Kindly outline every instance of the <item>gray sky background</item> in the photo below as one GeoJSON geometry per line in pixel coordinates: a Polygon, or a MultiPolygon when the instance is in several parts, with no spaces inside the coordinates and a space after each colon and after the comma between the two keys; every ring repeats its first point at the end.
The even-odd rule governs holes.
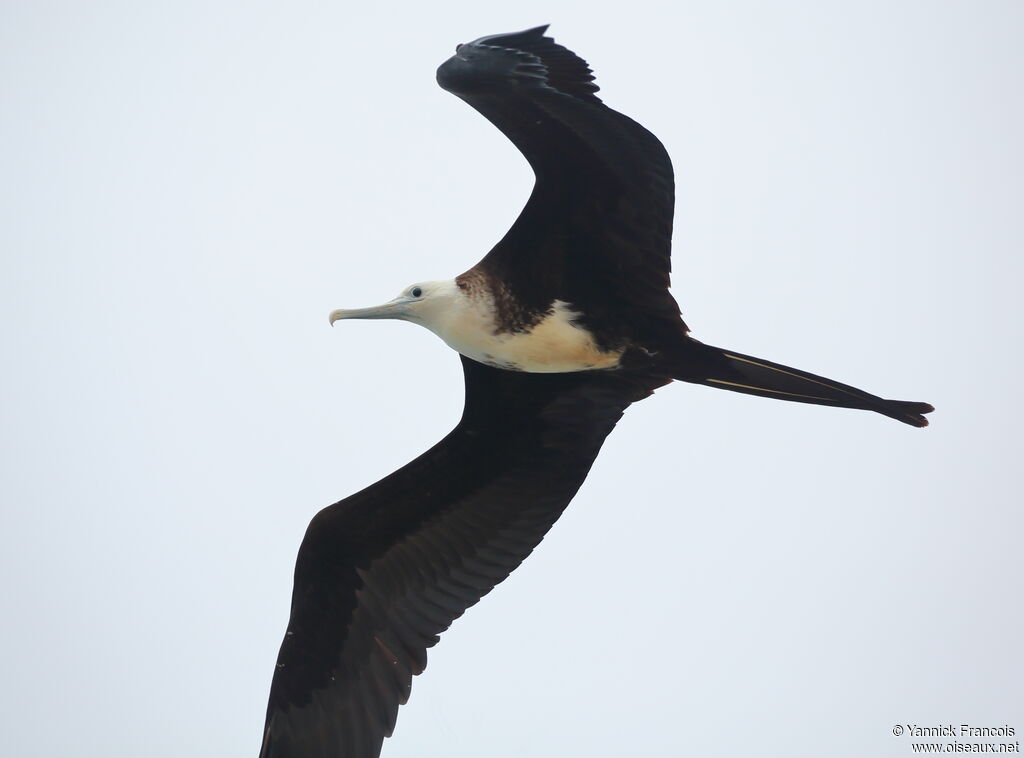
{"type": "Polygon", "coordinates": [[[669,386],[627,412],[574,503],[527,563],[441,638],[383,756],[908,756],[910,739],[892,736],[893,724],[1024,725],[1020,454],[1024,161],[1024,6],[1017,2],[631,2],[627,5],[525,0],[514,3],[369,4],[4,2],[0,10],[1,584],[0,754],[15,757],[255,756],[277,648],[285,627],[296,548],[313,513],[396,469],[449,431],[462,407],[458,357],[427,331],[401,322],[326,324],[331,308],[381,303],[413,281],[453,276],[474,264],[514,220],[532,187],[528,165],[496,129],[434,83],[434,71],[460,41],[550,22],[554,36],[593,64],[606,102],[652,128],[674,157],[678,189],[674,290],[698,339],[831,376],[889,397],[934,402],[933,427],[920,431],[872,414],[780,403],[687,385],[669,386]]]}

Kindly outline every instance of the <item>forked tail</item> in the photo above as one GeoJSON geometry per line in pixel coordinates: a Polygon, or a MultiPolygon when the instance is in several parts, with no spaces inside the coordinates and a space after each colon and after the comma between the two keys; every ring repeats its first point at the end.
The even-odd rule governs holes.
{"type": "Polygon", "coordinates": [[[674,378],[686,381],[743,393],[797,402],[868,410],[876,412],[917,427],[927,426],[929,421],[923,416],[935,409],[928,403],[884,399],[850,386],[813,374],[769,361],[714,347],[693,341],[688,346],[674,370],[674,378]]]}

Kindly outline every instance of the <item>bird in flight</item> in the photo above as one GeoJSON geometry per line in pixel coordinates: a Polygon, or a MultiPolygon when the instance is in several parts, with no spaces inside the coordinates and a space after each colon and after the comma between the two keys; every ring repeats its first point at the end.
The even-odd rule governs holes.
{"type": "Polygon", "coordinates": [[[479,111],[520,149],[537,175],[532,194],[514,225],[479,263],[455,278],[413,284],[391,301],[376,307],[332,311],[329,319],[402,319],[430,329],[461,355],[465,381],[465,408],[457,427],[432,448],[383,480],[319,512],[310,523],[297,555],[290,618],[273,675],[260,758],[375,758],[395,727],[398,710],[410,695],[412,677],[424,671],[427,651],[454,620],[506,578],[535,548],[580,487],[607,436],[628,406],[675,379],[780,400],[869,410],[917,427],[927,426],[928,403],[889,400],[807,372],[692,339],[668,286],[675,183],[670,159],[659,140],[639,124],[602,104],[588,63],[548,37],[544,26],[517,33],[489,36],[463,45],[437,71],[438,84],[479,111]]]}

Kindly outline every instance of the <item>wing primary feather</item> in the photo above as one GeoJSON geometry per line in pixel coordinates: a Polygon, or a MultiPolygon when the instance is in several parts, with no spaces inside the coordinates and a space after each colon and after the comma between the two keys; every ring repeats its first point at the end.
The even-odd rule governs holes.
{"type": "Polygon", "coordinates": [[[427,652],[451,623],[512,572],[542,539],[583,481],[605,438],[628,405],[664,382],[622,374],[537,375],[508,373],[463,359],[467,399],[459,426],[432,449],[377,484],[320,512],[311,522],[298,557],[291,616],[272,685],[261,758],[373,758],[395,725],[399,706],[408,701],[413,676],[426,668],[427,652]],[[424,490],[439,494],[421,498],[424,490]]]}
{"type": "Polygon", "coordinates": [[[598,89],[588,63],[544,34],[544,27],[523,32],[485,37],[458,47],[455,55],[439,67],[436,78],[441,87],[461,98],[496,126],[526,157],[537,177],[531,197],[513,226],[474,269],[502,282],[516,295],[519,311],[510,323],[532,323],[556,299],[582,305],[580,324],[602,337],[604,348],[620,346],[629,334],[649,334],[655,350],[675,342],[688,331],[679,316],[679,306],[669,292],[674,201],[674,179],[671,161],[659,139],[641,125],[605,105],[595,94],[598,89]]]}

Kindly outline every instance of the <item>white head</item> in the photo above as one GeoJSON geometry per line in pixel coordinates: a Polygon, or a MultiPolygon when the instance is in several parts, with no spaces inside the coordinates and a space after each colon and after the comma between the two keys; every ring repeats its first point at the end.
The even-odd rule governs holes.
{"type": "Polygon", "coordinates": [[[416,283],[404,289],[395,299],[378,306],[355,309],[340,309],[330,312],[329,319],[331,324],[343,319],[398,319],[420,324],[436,332],[444,329],[448,316],[457,310],[458,303],[464,296],[454,279],[416,283]]]}
{"type": "Polygon", "coordinates": [[[579,371],[617,366],[623,349],[604,351],[595,342],[591,334],[577,323],[578,313],[561,300],[554,300],[549,314],[527,331],[509,331],[496,328],[494,300],[488,291],[479,288],[464,290],[453,280],[416,283],[409,286],[395,299],[376,307],[332,311],[329,318],[331,323],[343,319],[398,319],[420,324],[436,334],[457,352],[481,363],[503,368],[542,373],[579,371]]]}

